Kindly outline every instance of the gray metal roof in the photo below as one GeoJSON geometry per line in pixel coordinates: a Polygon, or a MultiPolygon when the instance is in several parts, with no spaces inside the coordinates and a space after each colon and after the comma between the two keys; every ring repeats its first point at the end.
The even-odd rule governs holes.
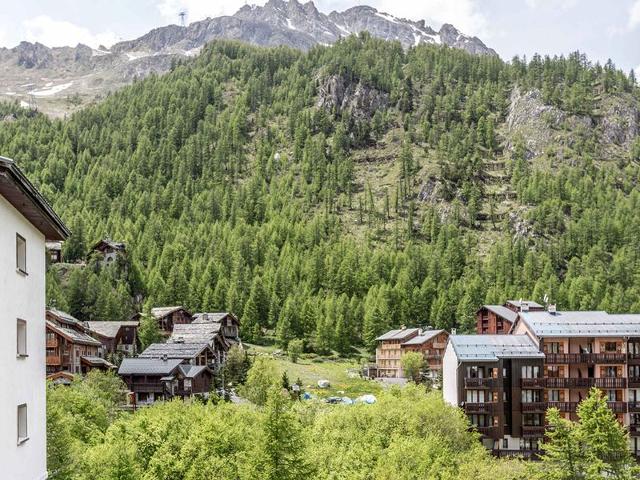
{"type": "Polygon", "coordinates": [[[112,338],[116,337],[121,327],[139,327],[139,321],[88,321],[86,323],[89,330],[105,337],[112,338]]]}
{"type": "Polygon", "coordinates": [[[55,308],[49,308],[48,311],[50,313],[54,316],[65,322],[81,326],[81,322],[70,314],[62,311],[55,308]]]}
{"type": "Polygon", "coordinates": [[[95,356],[91,356],[87,355],[88,356],[81,356],[81,359],[94,366],[99,365],[103,366],[107,368],[111,368],[115,369],[116,367],[115,365],[103,358],[95,356]]]}
{"type": "Polygon", "coordinates": [[[161,358],[165,355],[171,359],[191,359],[196,357],[204,350],[210,346],[206,341],[201,343],[157,343],[149,345],[139,356],[141,358],[161,358]]]}
{"type": "Polygon", "coordinates": [[[446,331],[444,330],[428,330],[421,332],[423,333],[406,341],[401,345],[420,345],[430,340],[441,333],[446,331]]]}
{"type": "Polygon", "coordinates": [[[500,358],[544,358],[544,355],[527,335],[453,335],[448,338],[458,359],[462,361],[496,361],[500,358]]]}
{"type": "Polygon", "coordinates": [[[388,340],[402,340],[412,335],[420,333],[418,328],[405,328],[403,329],[398,329],[389,331],[382,335],[376,338],[377,341],[388,340]]]}
{"type": "Polygon", "coordinates": [[[544,311],[530,311],[528,312],[520,312],[520,317],[536,336],[541,337],[609,337],[640,336],[640,314],[609,314],[604,311],[559,311],[554,314],[544,311]]]}
{"type": "Polygon", "coordinates": [[[508,303],[513,305],[517,307],[521,307],[522,305],[523,304],[527,304],[531,309],[531,307],[536,308],[544,308],[544,306],[534,301],[530,300],[508,300],[504,303],[508,303]]]}
{"type": "Polygon", "coordinates": [[[171,375],[182,361],[181,359],[171,359],[165,360],[153,358],[124,358],[118,371],[118,375],[141,375],[164,376],[171,375]]]}
{"type": "Polygon", "coordinates": [[[517,317],[517,313],[510,309],[501,305],[484,305],[483,307],[501,317],[513,323],[517,317]]]}
{"type": "Polygon", "coordinates": [[[226,312],[214,312],[212,313],[198,313],[194,314],[194,318],[193,323],[218,323],[222,321],[226,317],[230,314],[226,312]]]}

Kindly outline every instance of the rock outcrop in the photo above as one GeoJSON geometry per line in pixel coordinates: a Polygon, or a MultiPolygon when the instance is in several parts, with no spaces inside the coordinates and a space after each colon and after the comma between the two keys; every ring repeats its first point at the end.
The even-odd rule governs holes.
{"type": "Polygon", "coordinates": [[[318,96],[317,107],[325,109],[332,112],[348,112],[357,119],[367,119],[372,117],[377,110],[383,110],[388,106],[389,100],[389,95],[387,93],[366,85],[361,82],[350,82],[343,77],[338,75],[332,75],[321,81],[318,90],[318,96]]]}

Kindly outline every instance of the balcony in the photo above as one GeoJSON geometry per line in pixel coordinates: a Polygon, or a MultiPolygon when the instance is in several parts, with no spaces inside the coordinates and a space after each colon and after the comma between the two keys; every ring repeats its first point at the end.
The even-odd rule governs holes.
{"type": "Polygon", "coordinates": [[[465,388],[493,388],[498,386],[498,379],[492,378],[464,378],[465,388]]]}
{"type": "Polygon", "coordinates": [[[559,410],[561,412],[575,412],[578,404],[577,402],[547,402],[548,408],[555,408],[559,410]]]}
{"type": "Polygon", "coordinates": [[[637,354],[629,353],[627,357],[627,359],[628,363],[633,364],[640,364],[640,354],[637,354]]]}
{"type": "Polygon", "coordinates": [[[57,366],[61,365],[61,358],[57,355],[49,355],[47,356],[46,357],[46,365],[57,366]]]}
{"type": "Polygon", "coordinates": [[[635,437],[639,437],[640,435],[640,425],[636,424],[632,424],[628,426],[629,430],[630,436],[635,437]]]}
{"type": "Polygon", "coordinates": [[[524,438],[539,438],[544,437],[545,431],[545,426],[522,426],[522,434],[524,438]]]}
{"type": "Polygon", "coordinates": [[[628,382],[629,384],[629,388],[639,388],[640,386],[640,377],[629,377],[628,382]]]}
{"type": "Polygon", "coordinates": [[[486,437],[491,437],[493,438],[498,436],[498,427],[493,426],[483,427],[478,427],[474,426],[473,428],[474,428],[481,434],[486,437]]]}
{"type": "Polygon", "coordinates": [[[546,354],[545,361],[548,364],[622,364],[626,363],[627,357],[625,353],[609,352],[602,353],[570,353],[558,354],[552,353],[546,354]]]}
{"type": "Polygon", "coordinates": [[[603,389],[619,389],[626,388],[627,383],[626,378],[618,377],[613,377],[609,378],[546,378],[546,388],[590,388],[594,386],[603,389]]]}
{"type": "Polygon", "coordinates": [[[47,338],[46,343],[46,347],[53,348],[57,347],[58,345],[58,338],[56,337],[52,338],[47,338]]]}
{"type": "Polygon", "coordinates": [[[619,377],[613,377],[609,378],[595,378],[595,386],[599,388],[608,389],[627,388],[627,379],[619,377]]]}
{"type": "Polygon", "coordinates": [[[544,378],[522,378],[521,381],[521,387],[524,388],[544,388],[546,383],[544,378]]]}
{"type": "Polygon", "coordinates": [[[494,402],[490,402],[474,403],[469,402],[464,404],[464,409],[467,414],[490,414],[494,413],[497,409],[498,404],[494,402]]]}
{"type": "Polygon", "coordinates": [[[626,413],[627,411],[627,403],[625,402],[607,402],[608,407],[615,413],[626,413]]]}
{"type": "Polygon", "coordinates": [[[636,413],[640,412],[640,402],[628,402],[628,411],[631,413],[636,413]]]}
{"type": "Polygon", "coordinates": [[[547,407],[547,403],[545,402],[524,402],[521,404],[521,408],[522,412],[525,412],[529,413],[534,412],[538,412],[542,413],[546,411],[547,407]]]}
{"type": "Polygon", "coordinates": [[[543,452],[540,450],[506,450],[494,449],[491,453],[495,456],[501,458],[521,458],[529,460],[535,460],[539,459],[543,452]]]}

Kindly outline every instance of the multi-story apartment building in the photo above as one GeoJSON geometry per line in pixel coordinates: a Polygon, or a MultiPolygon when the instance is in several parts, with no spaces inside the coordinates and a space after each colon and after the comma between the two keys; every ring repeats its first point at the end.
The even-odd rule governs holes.
{"type": "Polygon", "coordinates": [[[544,434],[544,412],[540,382],[543,369],[544,355],[528,335],[451,335],[445,353],[443,363],[443,394],[446,401],[464,409],[472,423],[482,435],[482,443],[498,455],[512,455],[515,451],[529,457],[538,453],[538,445],[544,434]]]}
{"type": "Polygon", "coordinates": [[[434,380],[441,370],[442,358],[449,334],[444,330],[422,330],[418,328],[403,328],[389,331],[377,338],[378,345],[376,349],[376,362],[377,376],[387,378],[404,378],[401,366],[401,359],[406,352],[415,351],[422,353],[429,366],[430,375],[434,380]]]}
{"type": "Polygon", "coordinates": [[[15,480],[41,480],[47,477],[46,458],[45,310],[45,241],[63,241],[70,233],[41,195],[11,160],[0,157],[0,301],[4,333],[0,338],[0,361],[3,383],[0,392],[0,464],[3,468],[0,477],[15,480]]]}
{"type": "Polygon", "coordinates": [[[483,305],[476,313],[476,332],[479,334],[508,334],[520,311],[540,311],[545,310],[543,306],[531,300],[508,300],[502,305],[483,305]]]}
{"type": "Polygon", "coordinates": [[[575,421],[577,407],[593,386],[601,389],[607,397],[609,406],[630,432],[630,447],[636,456],[640,456],[640,314],[609,314],[603,311],[557,311],[552,304],[548,310],[522,310],[518,313],[509,335],[482,335],[451,337],[444,359],[444,380],[445,398],[451,403],[464,407],[473,423],[478,410],[499,411],[497,417],[512,418],[501,431],[502,420],[488,429],[482,424],[485,444],[497,452],[519,450],[526,455],[536,448],[537,443],[544,433],[544,414],[548,408],[555,407],[567,418],[575,421]],[[540,359],[530,364],[532,371],[515,368],[503,370],[498,364],[498,374],[486,389],[491,393],[475,394],[471,386],[485,381],[472,380],[467,371],[460,372],[458,367],[480,359],[464,357],[465,349],[493,342],[499,343],[513,342],[515,338],[531,341],[518,347],[528,354],[533,346],[540,359]],[[495,405],[494,391],[499,398],[502,392],[512,391],[510,404],[495,405]],[[522,431],[517,430],[514,425],[517,419],[522,419],[522,431]]]}

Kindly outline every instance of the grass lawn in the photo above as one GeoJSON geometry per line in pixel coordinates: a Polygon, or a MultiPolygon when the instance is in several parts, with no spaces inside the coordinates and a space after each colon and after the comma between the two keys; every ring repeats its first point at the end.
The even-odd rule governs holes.
{"type": "Polygon", "coordinates": [[[294,383],[299,378],[302,382],[303,390],[322,398],[333,396],[346,396],[353,399],[364,394],[377,394],[382,389],[382,385],[376,381],[363,379],[356,373],[360,371],[360,365],[356,360],[342,359],[333,359],[320,357],[306,358],[300,358],[297,363],[292,363],[284,353],[278,353],[277,348],[252,345],[248,345],[250,354],[268,356],[272,358],[280,375],[286,370],[290,383],[294,383]],[[318,380],[328,380],[331,384],[329,388],[323,389],[317,387],[318,380]]]}

